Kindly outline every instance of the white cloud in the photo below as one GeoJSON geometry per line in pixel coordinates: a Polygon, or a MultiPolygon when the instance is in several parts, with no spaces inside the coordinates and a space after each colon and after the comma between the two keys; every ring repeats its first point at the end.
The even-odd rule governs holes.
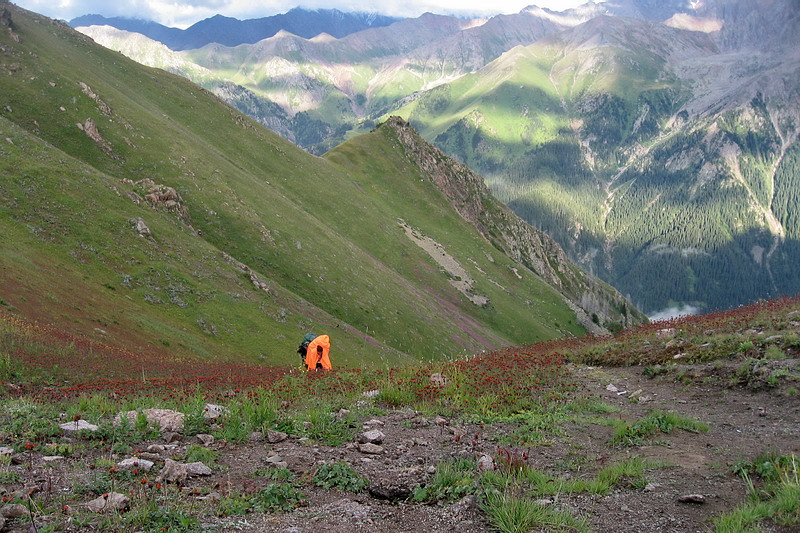
{"type": "Polygon", "coordinates": [[[186,27],[200,20],[219,14],[241,19],[262,17],[283,13],[297,6],[313,9],[339,9],[343,11],[365,11],[403,17],[416,17],[425,12],[462,15],[492,15],[502,13],[516,13],[531,4],[558,10],[581,4],[584,0],[501,0],[488,3],[483,0],[384,0],[377,10],[375,0],[116,0],[112,2],[105,0],[14,0],[19,6],[50,17],[68,20],[84,14],[100,14],[106,16],[121,16],[153,20],[169,26],[186,27]]]}
{"type": "Polygon", "coordinates": [[[652,322],[656,321],[669,320],[678,317],[698,314],[701,310],[698,308],[684,303],[681,307],[671,307],[657,312],[648,317],[652,322]]]}

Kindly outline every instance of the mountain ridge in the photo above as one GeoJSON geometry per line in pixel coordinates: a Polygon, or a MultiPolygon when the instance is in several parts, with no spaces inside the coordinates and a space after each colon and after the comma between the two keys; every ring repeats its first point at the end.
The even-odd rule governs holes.
{"type": "Polygon", "coordinates": [[[325,33],[338,38],[369,28],[389,25],[401,19],[373,13],[345,12],[335,9],[321,9],[311,10],[297,7],[285,13],[261,18],[241,20],[235,18],[218,15],[199,21],[185,30],[166,26],[152,21],[119,17],[106,17],[94,14],[77,17],[68,22],[72,27],[89,26],[112,26],[122,30],[139,33],[160,42],[172,50],[177,51],[198,48],[213,42],[229,46],[235,46],[247,43],[251,44],[273,36],[282,30],[310,39],[320,34],[325,33]]]}

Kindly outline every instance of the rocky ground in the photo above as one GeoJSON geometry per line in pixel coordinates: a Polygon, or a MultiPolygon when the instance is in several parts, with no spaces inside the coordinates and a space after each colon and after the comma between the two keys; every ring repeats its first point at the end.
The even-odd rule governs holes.
{"type": "MultiPolygon", "coordinates": [[[[168,484],[170,476],[177,476],[185,487],[181,497],[195,503],[204,529],[220,531],[332,532],[387,531],[472,532],[493,531],[473,495],[450,503],[420,504],[408,500],[412,489],[429,481],[438,463],[458,458],[496,457],[505,437],[518,428],[511,424],[483,425],[400,409],[364,420],[358,434],[379,435],[376,443],[363,445],[353,441],[334,448],[277,433],[258,436],[243,444],[232,444],[202,436],[182,437],[179,432],[165,431],[166,438],[140,443],[138,459],[152,460],[155,466],[146,474],[143,461],[136,475],[168,484]],[[217,499],[233,493],[254,493],[272,481],[255,473],[282,466],[295,473],[306,499],[292,512],[254,513],[220,517],[214,513],[217,499]],[[355,493],[317,487],[309,480],[320,463],[344,461],[369,480],[369,490],[355,493]],[[211,470],[199,474],[169,473],[164,468],[173,458],[180,459],[190,444],[201,444],[219,453],[211,470]]],[[[730,387],[720,374],[716,380],[698,366],[693,373],[675,371],[652,378],[644,375],[642,367],[576,367],[572,370],[584,387],[584,394],[621,409],[610,416],[634,421],[655,409],[671,411],[708,423],[710,431],[697,433],[680,430],[659,434],[642,445],[625,448],[608,444],[614,430],[606,424],[564,421],[543,444],[524,449],[528,465],[562,479],[590,476],[601,467],[635,455],[658,464],[648,470],[645,488],[619,486],[604,495],[566,493],[548,497],[543,503],[587,518],[592,531],[639,532],[708,532],[711,518],[744,502],[747,485],[730,467],[766,452],[800,454],[800,396],[775,389],[757,391],[740,386],[730,387]],[[701,497],[702,503],[680,501],[688,496],[701,497]]],[[[0,490],[8,498],[33,489],[36,498],[64,499],[63,516],[35,516],[36,529],[30,524],[31,510],[16,518],[8,516],[4,531],[40,531],[49,524],[56,530],[96,529],[96,521],[77,519],[92,497],[78,498],[74,493],[77,486],[85,486],[93,474],[91,466],[104,456],[118,462],[130,457],[87,448],[77,454],[54,460],[38,449],[15,454],[4,470],[15,473],[0,490]]],[[[789,533],[787,527],[771,526],[769,531],[789,533]]]]}

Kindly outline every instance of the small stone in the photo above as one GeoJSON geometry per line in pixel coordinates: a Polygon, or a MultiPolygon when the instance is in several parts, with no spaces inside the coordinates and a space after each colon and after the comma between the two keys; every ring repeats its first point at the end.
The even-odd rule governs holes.
{"type": "Polygon", "coordinates": [[[359,445],[359,450],[361,453],[374,455],[384,453],[384,448],[376,444],[370,443],[363,443],[359,445]]]}
{"type": "Polygon", "coordinates": [[[677,330],[674,328],[667,328],[656,331],[656,337],[664,339],[669,339],[674,338],[677,334],[677,330]]]}
{"type": "Polygon", "coordinates": [[[49,463],[61,461],[65,457],[56,455],[57,456],[43,456],[42,459],[44,462],[49,463]]]}
{"type": "Polygon", "coordinates": [[[183,483],[189,475],[185,464],[174,461],[170,459],[166,459],[165,464],[159,475],[159,479],[169,482],[183,483]]]}
{"type": "Polygon", "coordinates": [[[208,476],[212,475],[212,470],[208,466],[203,463],[198,461],[198,462],[189,463],[185,465],[186,467],[187,473],[190,477],[197,476],[208,476]]]}
{"type": "Polygon", "coordinates": [[[150,452],[139,452],[137,455],[139,458],[150,461],[157,461],[161,459],[161,457],[159,454],[150,452]]]}
{"type": "Polygon", "coordinates": [[[365,397],[369,398],[373,398],[377,397],[380,393],[380,391],[378,390],[371,390],[363,393],[361,394],[365,397]]]}
{"type": "Polygon", "coordinates": [[[214,404],[207,404],[204,406],[203,417],[207,420],[215,420],[220,417],[228,413],[228,409],[223,406],[214,404]]]}
{"type": "Polygon", "coordinates": [[[222,500],[222,496],[217,492],[212,492],[205,496],[203,496],[198,498],[198,500],[218,502],[222,500]]]}
{"type": "Polygon", "coordinates": [[[280,443],[284,441],[289,437],[286,433],[274,430],[268,430],[266,437],[267,441],[272,444],[280,443]]]}
{"type": "Polygon", "coordinates": [[[140,458],[130,458],[119,462],[117,466],[121,469],[129,471],[134,470],[141,470],[145,472],[149,472],[155,464],[153,462],[146,459],[140,458]]]}
{"type": "Polygon", "coordinates": [[[684,495],[678,498],[678,502],[682,503],[699,504],[706,504],[705,496],[701,494],[687,494],[689,495],[684,495]]]}
{"type": "Polygon", "coordinates": [[[288,468],[288,463],[279,456],[275,455],[267,458],[265,461],[267,464],[276,468],[288,468]]]}
{"type": "Polygon", "coordinates": [[[445,418],[441,416],[437,416],[433,421],[435,425],[441,426],[445,426],[449,423],[448,419],[445,418]]]}
{"type": "Polygon", "coordinates": [[[486,472],[495,470],[495,465],[494,461],[492,457],[488,455],[483,455],[478,459],[477,464],[477,468],[479,472],[486,472]]]}
{"type": "Polygon", "coordinates": [[[655,491],[657,486],[656,485],[652,483],[648,483],[644,488],[643,491],[646,492],[651,492],[655,491]]]}
{"type": "Polygon", "coordinates": [[[152,444],[147,447],[147,451],[153,453],[163,453],[165,450],[164,446],[159,444],[152,444]]]}
{"type": "Polygon", "coordinates": [[[0,516],[7,519],[14,519],[22,517],[27,515],[28,511],[26,507],[20,504],[8,504],[0,508],[0,516]]]}
{"type": "Polygon", "coordinates": [[[446,376],[441,373],[435,373],[430,375],[430,382],[433,387],[441,388],[447,386],[449,382],[449,380],[446,376]]]}
{"type": "Polygon", "coordinates": [[[99,427],[86,421],[81,419],[73,422],[69,422],[59,425],[60,428],[67,433],[75,433],[81,431],[91,431],[93,432],[98,431],[99,427]]]}
{"type": "Polygon", "coordinates": [[[5,455],[12,455],[14,452],[13,448],[7,447],[0,447],[0,456],[5,455]]]}
{"type": "Polygon", "coordinates": [[[609,384],[606,386],[606,390],[610,392],[618,392],[619,389],[614,385],[613,384],[609,384]]]}
{"type": "Polygon", "coordinates": [[[215,442],[215,438],[213,435],[207,434],[199,434],[197,435],[196,436],[197,440],[205,446],[210,446],[215,442]]]}
{"type": "Polygon", "coordinates": [[[382,421],[377,419],[372,419],[365,422],[364,422],[363,426],[366,427],[379,426],[383,426],[386,424],[382,421]]]}
{"type": "Polygon", "coordinates": [[[358,438],[358,442],[362,444],[367,443],[377,444],[381,444],[385,438],[385,434],[379,430],[371,430],[361,434],[358,438]]]}
{"type": "Polygon", "coordinates": [[[128,508],[130,501],[128,497],[122,494],[114,492],[107,493],[89,502],[86,505],[89,510],[96,513],[100,513],[112,511],[121,511],[128,508]]]}
{"type": "Polygon", "coordinates": [[[549,499],[540,499],[535,501],[536,504],[542,507],[544,507],[549,506],[553,504],[553,500],[549,499]]]}
{"type": "Polygon", "coordinates": [[[168,432],[166,432],[162,433],[162,437],[167,444],[180,441],[182,437],[179,433],[166,431],[168,432]]]}
{"type": "Polygon", "coordinates": [[[263,440],[264,436],[262,432],[258,431],[253,431],[249,436],[249,440],[252,442],[259,442],[263,440]]]}

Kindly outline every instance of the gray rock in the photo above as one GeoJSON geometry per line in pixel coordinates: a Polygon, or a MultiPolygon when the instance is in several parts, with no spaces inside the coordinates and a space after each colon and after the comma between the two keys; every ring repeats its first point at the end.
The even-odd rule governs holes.
{"type": "Polygon", "coordinates": [[[210,446],[215,442],[215,438],[213,435],[207,434],[199,434],[197,435],[196,436],[197,440],[205,446],[210,446]]]}
{"type": "Polygon", "coordinates": [[[199,476],[208,476],[212,475],[212,470],[208,466],[203,463],[198,461],[198,462],[189,463],[185,465],[187,472],[190,477],[199,476]]]}
{"type": "Polygon", "coordinates": [[[214,404],[207,404],[204,406],[203,417],[207,420],[214,420],[228,414],[229,410],[223,406],[214,404]]]}
{"type": "Polygon", "coordinates": [[[358,445],[359,450],[361,453],[374,455],[381,454],[385,451],[383,447],[373,443],[363,443],[358,445]]]}
{"type": "Polygon", "coordinates": [[[677,330],[674,328],[667,328],[656,331],[656,337],[664,339],[670,339],[674,338],[677,334],[677,330]]]}
{"type": "Polygon", "coordinates": [[[269,457],[264,461],[269,465],[278,468],[288,468],[288,463],[281,457],[277,455],[269,457]]]}
{"type": "Polygon", "coordinates": [[[165,449],[166,448],[162,445],[158,444],[152,444],[147,447],[147,451],[151,453],[164,453],[165,449]]]}
{"type": "Polygon", "coordinates": [[[677,501],[681,503],[700,504],[706,504],[705,496],[701,494],[688,494],[679,497],[677,501]]]}
{"type": "Polygon", "coordinates": [[[91,431],[93,432],[98,431],[99,427],[84,420],[79,420],[60,424],[59,426],[64,432],[69,433],[75,433],[81,431],[91,431]]]}
{"type": "Polygon", "coordinates": [[[217,492],[213,492],[211,493],[210,493],[205,496],[199,497],[198,500],[208,501],[212,501],[217,502],[222,500],[222,496],[217,492]]]}
{"type": "Polygon", "coordinates": [[[7,519],[14,519],[29,515],[27,508],[20,504],[5,504],[0,510],[0,516],[7,519]]]}
{"type": "Polygon", "coordinates": [[[449,380],[446,376],[441,373],[435,373],[430,375],[430,382],[433,387],[443,387],[448,386],[449,380]]]}
{"type": "Polygon", "coordinates": [[[168,458],[165,460],[165,464],[159,475],[159,479],[163,481],[181,483],[185,481],[188,477],[188,471],[186,465],[168,458]]]}
{"type": "Polygon", "coordinates": [[[268,430],[266,437],[267,441],[272,444],[280,443],[284,441],[289,437],[286,433],[274,430],[268,430]]]}
{"type": "Polygon", "coordinates": [[[491,471],[495,470],[495,465],[494,461],[492,457],[488,455],[483,455],[478,459],[477,464],[477,468],[479,472],[484,472],[491,471]]]}
{"type": "Polygon", "coordinates": [[[42,459],[44,462],[49,463],[57,462],[65,459],[63,458],[65,457],[56,455],[57,456],[43,456],[42,459]]]}
{"type": "MultiPolygon", "coordinates": [[[[179,411],[164,409],[146,409],[142,411],[148,423],[159,426],[162,433],[167,432],[179,432],[183,430],[185,415],[179,411]]],[[[115,418],[115,424],[120,425],[124,418],[129,425],[134,425],[139,415],[139,411],[128,411],[119,413],[115,418]]]]}
{"type": "Polygon", "coordinates": [[[0,456],[5,455],[12,455],[14,452],[13,448],[7,447],[0,447],[0,456]]]}
{"type": "Polygon", "coordinates": [[[385,438],[385,434],[379,430],[375,429],[376,430],[371,430],[361,434],[358,438],[358,442],[362,444],[366,443],[379,444],[383,442],[385,438]]]}
{"type": "Polygon", "coordinates": [[[136,232],[140,235],[144,237],[148,238],[152,236],[151,232],[149,228],[141,217],[134,218],[130,222],[136,232]]]}
{"type": "Polygon", "coordinates": [[[132,470],[140,470],[145,472],[149,472],[155,464],[152,461],[137,457],[135,458],[129,458],[119,462],[117,465],[120,469],[131,471],[132,470]]]}
{"type": "Polygon", "coordinates": [[[126,496],[122,494],[114,492],[110,492],[90,501],[86,505],[89,510],[95,513],[101,513],[113,511],[121,511],[127,509],[130,503],[130,499],[126,496]]]}
{"type": "Polygon", "coordinates": [[[363,426],[366,428],[374,426],[383,426],[386,424],[382,421],[377,419],[372,419],[365,422],[364,422],[363,426]]]}
{"type": "Polygon", "coordinates": [[[249,440],[252,442],[259,442],[263,440],[264,436],[262,432],[258,431],[253,431],[249,436],[249,440]]]}
{"type": "Polygon", "coordinates": [[[369,398],[373,398],[377,397],[380,393],[380,391],[378,390],[371,390],[363,393],[361,394],[365,397],[369,398]]]}

